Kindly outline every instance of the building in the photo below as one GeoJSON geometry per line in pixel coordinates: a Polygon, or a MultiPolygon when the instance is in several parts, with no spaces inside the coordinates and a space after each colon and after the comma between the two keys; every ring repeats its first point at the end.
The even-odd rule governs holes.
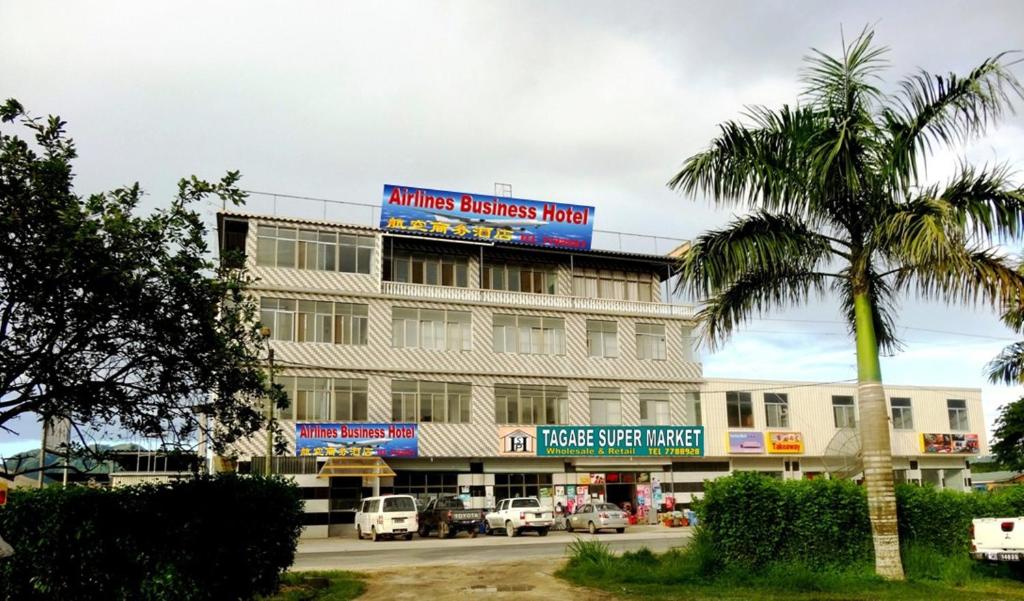
{"type": "MultiPolygon", "coordinates": [[[[552,504],[572,505],[593,496],[646,509],[685,504],[702,491],[704,480],[739,470],[767,471],[780,477],[857,476],[855,387],[740,380],[705,380],[694,347],[694,307],[667,303],[673,258],[669,255],[536,247],[493,240],[481,243],[323,221],[223,212],[218,223],[222,250],[241,252],[255,277],[263,325],[270,327],[279,373],[293,403],[279,418],[294,456],[275,460],[275,471],[293,474],[307,497],[307,536],[322,536],[350,521],[359,498],[376,492],[418,495],[461,494],[474,507],[489,507],[502,498],[535,495],[552,504]],[[598,430],[561,426],[609,426],[598,430]]],[[[893,397],[895,467],[899,478],[960,488],[971,484],[965,456],[987,451],[979,390],[896,387],[887,390],[893,397]]],[[[239,469],[261,470],[266,439],[258,435],[237,445],[239,469]]]]}

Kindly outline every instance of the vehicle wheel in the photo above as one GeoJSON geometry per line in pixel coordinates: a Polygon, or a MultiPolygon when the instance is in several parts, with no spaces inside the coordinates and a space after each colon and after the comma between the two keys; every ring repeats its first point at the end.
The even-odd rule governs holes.
{"type": "Polygon", "coordinates": [[[491,527],[489,522],[485,522],[484,529],[484,531],[485,535],[490,536],[494,534],[494,530],[491,527]]]}
{"type": "Polygon", "coordinates": [[[357,537],[358,541],[363,539],[363,534],[361,530],[361,526],[357,525],[356,530],[357,537]]]}
{"type": "Polygon", "coordinates": [[[427,538],[429,536],[430,532],[429,527],[425,525],[421,525],[418,531],[419,536],[423,538],[427,538]]]}
{"type": "Polygon", "coordinates": [[[478,534],[479,530],[479,528],[477,527],[473,527],[468,531],[470,538],[476,538],[478,534]]]}
{"type": "Polygon", "coordinates": [[[505,526],[505,532],[507,537],[513,537],[519,535],[515,528],[512,527],[511,521],[506,521],[505,526]]]}
{"type": "Polygon", "coordinates": [[[438,526],[438,538],[449,538],[449,528],[447,524],[442,521],[438,526]]]}
{"type": "Polygon", "coordinates": [[[549,529],[547,528],[541,528],[537,530],[537,532],[538,536],[543,537],[548,535],[549,529]]]}
{"type": "Polygon", "coordinates": [[[624,533],[625,532],[625,528],[616,528],[616,532],[620,534],[624,533]]]}
{"type": "Polygon", "coordinates": [[[566,521],[566,523],[565,528],[566,532],[571,533],[573,532],[573,527],[571,523],[572,522],[566,521]]]}
{"type": "Polygon", "coordinates": [[[597,529],[595,524],[591,521],[588,525],[588,530],[590,534],[595,534],[597,533],[597,529]]]}
{"type": "Polygon", "coordinates": [[[409,533],[403,536],[406,541],[411,541],[413,538],[413,534],[411,533],[409,533]]]}
{"type": "Polygon", "coordinates": [[[371,530],[370,537],[373,542],[377,542],[381,540],[380,536],[376,530],[375,527],[371,527],[371,530]]]}

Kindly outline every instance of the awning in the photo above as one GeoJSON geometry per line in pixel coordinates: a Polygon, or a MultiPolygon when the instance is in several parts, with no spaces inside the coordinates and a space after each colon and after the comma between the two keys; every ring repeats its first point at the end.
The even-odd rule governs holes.
{"type": "Polygon", "coordinates": [[[316,478],[345,477],[357,477],[370,478],[395,477],[395,472],[379,457],[331,457],[323,464],[316,478]]]}

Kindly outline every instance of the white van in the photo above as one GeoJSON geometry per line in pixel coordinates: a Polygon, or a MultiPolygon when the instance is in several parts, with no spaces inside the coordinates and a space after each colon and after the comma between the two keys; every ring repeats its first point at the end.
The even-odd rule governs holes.
{"type": "Polygon", "coordinates": [[[414,532],[418,530],[416,501],[411,495],[387,495],[389,496],[373,497],[363,499],[355,518],[357,537],[361,539],[368,535],[372,541],[377,541],[384,536],[395,538],[399,536],[404,536],[405,540],[411,540],[414,532]]]}

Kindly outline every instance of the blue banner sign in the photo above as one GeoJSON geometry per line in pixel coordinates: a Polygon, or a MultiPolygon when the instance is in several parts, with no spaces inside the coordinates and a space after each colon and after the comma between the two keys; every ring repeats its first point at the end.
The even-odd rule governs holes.
{"type": "Polygon", "coordinates": [[[680,457],[704,455],[704,426],[537,426],[537,456],[647,456],[680,457]]]}
{"type": "Polygon", "coordinates": [[[418,457],[418,425],[413,423],[296,423],[296,456],[302,456],[412,458],[418,457]]]}
{"type": "Polygon", "coordinates": [[[589,206],[576,205],[402,186],[384,185],[380,227],[387,231],[478,241],[501,242],[574,250],[590,250],[595,209],[589,206]]]}

